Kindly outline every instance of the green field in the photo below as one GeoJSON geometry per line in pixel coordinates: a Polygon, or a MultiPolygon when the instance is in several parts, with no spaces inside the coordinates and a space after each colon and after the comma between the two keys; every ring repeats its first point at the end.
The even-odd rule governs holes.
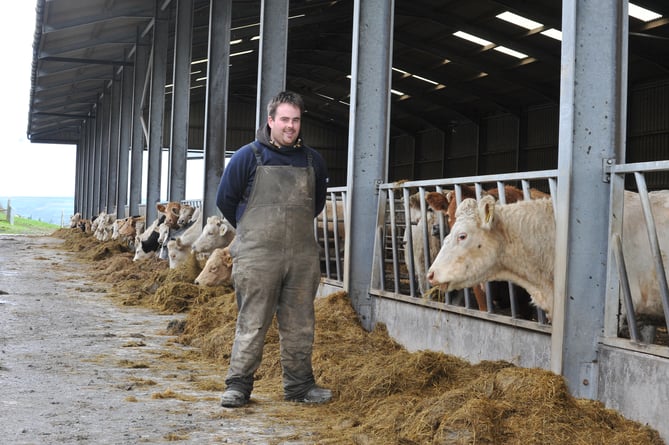
{"type": "Polygon", "coordinates": [[[6,210],[2,210],[0,210],[0,234],[49,234],[60,228],[59,225],[47,223],[14,215],[14,223],[12,226],[7,220],[6,210]]]}

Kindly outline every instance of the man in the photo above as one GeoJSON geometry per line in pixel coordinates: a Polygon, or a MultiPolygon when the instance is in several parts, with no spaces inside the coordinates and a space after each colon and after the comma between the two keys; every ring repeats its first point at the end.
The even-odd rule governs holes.
{"type": "Polygon", "coordinates": [[[276,313],[278,323],[284,395],[286,400],[307,403],[322,403],[331,400],[331,391],[316,385],[311,363],[315,324],[314,301],[320,280],[319,249],[313,233],[313,220],[324,207],[327,190],[327,170],[325,162],[319,153],[302,143],[300,132],[304,104],[300,95],[290,92],[281,92],[269,102],[267,122],[257,132],[255,141],[242,147],[231,158],[223,174],[217,193],[217,205],[224,216],[236,229],[236,236],[229,250],[233,259],[232,277],[237,296],[238,314],[235,337],[221,405],[225,407],[241,407],[248,403],[253,388],[254,374],[261,362],[265,336],[276,313]]]}

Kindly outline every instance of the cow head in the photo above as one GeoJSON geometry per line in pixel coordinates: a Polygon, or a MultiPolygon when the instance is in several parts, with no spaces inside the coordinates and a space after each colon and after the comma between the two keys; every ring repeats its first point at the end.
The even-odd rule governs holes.
{"type": "Polygon", "coordinates": [[[165,204],[160,203],[156,205],[158,212],[165,216],[165,222],[170,228],[175,229],[179,228],[178,220],[181,208],[181,204],[178,202],[172,202],[172,201],[165,204]]]}
{"type": "Polygon", "coordinates": [[[445,291],[457,290],[475,286],[479,283],[487,281],[487,274],[497,261],[500,242],[492,231],[495,221],[495,200],[492,196],[486,195],[477,203],[475,199],[467,198],[456,208],[456,220],[449,234],[444,240],[442,247],[428,271],[428,279],[431,285],[440,287],[445,291]]]}
{"type": "Polygon", "coordinates": [[[186,204],[182,204],[180,209],[177,224],[179,227],[183,227],[191,221],[195,211],[195,207],[186,204]]]}
{"type": "Polygon", "coordinates": [[[74,228],[78,227],[79,223],[81,220],[81,213],[77,212],[71,217],[70,222],[70,228],[74,228]]]}
{"type": "Polygon", "coordinates": [[[195,284],[206,286],[219,286],[230,282],[231,277],[233,260],[229,252],[229,247],[219,248],[214,250],[208,259],[202,271],[195,280],[195,284]]]}

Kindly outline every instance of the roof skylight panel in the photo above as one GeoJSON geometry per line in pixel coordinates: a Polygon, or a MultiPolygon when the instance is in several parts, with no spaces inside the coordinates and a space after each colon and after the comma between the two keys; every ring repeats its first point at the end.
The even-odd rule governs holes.
{"type": "Polygon", "coordinates": [[[501,46],[489,41],[471,34],[461,31],[457,31],[452,35],[463,39],[480,45],[485,47],[491,46],[493,50],[503,53],[516,58],[521,59],[528,57],[528,55],[504,46],[501,46]]]}
{"type": "MultiPolygon", "coordinates": [[[[500,19],[516,25],[523,28],[531,31],[539,28],[543,28],[544,24],[535,21],[511,12],[506,11],[495,16],[500,19]]],[[[554,28],[550,28],[539,32],[542,34],[553,39],[561,41],[562,37],[562,32],[554,28]]]]}
{"type": "Polygon", "coordinates": [[[630,16],[640,20],[644,22],[648,22],[662,17],[662,15],[655,12],[639,6],[630,2],[628,5],[628,12],[630,16]]]}

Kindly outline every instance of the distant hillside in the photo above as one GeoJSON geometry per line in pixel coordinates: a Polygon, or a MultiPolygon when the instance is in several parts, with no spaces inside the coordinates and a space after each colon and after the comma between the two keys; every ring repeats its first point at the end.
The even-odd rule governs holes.
{"type": "Polygon", "coordinates": [[[9,224],[7,218],[6,209],[0,209],[0,235],[20,235],[43,234],[51,234],[61,226],[25,218],[18,216],[14,216],[14,224],[9,224]]]}
{"type": "Polygon", "coordinates": [[[63,225],[69,225],[69,221],[74,209],[74,197],[12,197],[0,196],[0,208],[7,210],[8,202],[10,199],[14,217],[19,216],[30,219],[60,226],[63,225]]]}

